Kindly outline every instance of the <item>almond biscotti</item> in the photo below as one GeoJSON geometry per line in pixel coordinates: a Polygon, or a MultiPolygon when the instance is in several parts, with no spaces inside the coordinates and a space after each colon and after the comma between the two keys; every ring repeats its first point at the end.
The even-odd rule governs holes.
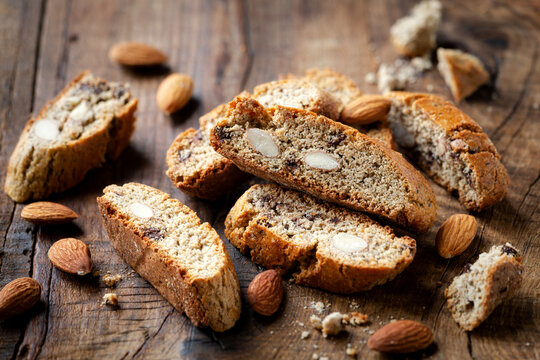
{"type": "Polygon", "coordinates": [[[256,175],[311,194],[322,199],[382,217],[416,231],[426,231],[434,221],[436,210],[435,197],[427,181],[398,153],[382,145],[377,141],[347,126],[311,112],[278,106],[266,109],[254,99],[239,97],[229,103],[227,117],[215,126],[211,133],[211,143],[216,151],[232,160],[241,169],[256,175]]]}
{"type": "Polygon", "coordinates": [[[253,261],[268,268],[273,268],[285,273],[292,273],[295,281],[299,284],[320,288],[339,293],[351,293],[367,290],[391,280],[406,268],[413,260],[416,249],[415,239],[407,237],[396,237],[391,229],[380,225],[362,214],[326,203],[306,194],[284,189],[275,184],[253,185],[238,200],[228,215],[225,222],[225,233],[229,240],[244,253],[249,253],[253,261]]]}
{"type": "Polygon", "coordinates": [[[103,222],[112,244],[125,261],[147,280],[181,313],[185,313],[195,326],[207,326],[216,331],[224,331],[232,327],[240,316],[241,304],[239,283],[232,263],[222,241],[214,229],[207,223],[201,224],[200,220],[194,212],[179,201],[156,189],[142,184],[129,183],[122,186],[111,185],[104,189],[104,195],[97,199],[103,222]]]}
{"type": "Polygon", "coordinates": [[[168,166],[167,174],[175,186],[189,195],[209,200],[215,200],[235,187],[249,176],[240,170],[228,159],[215,152],[209,142],[209,130],[218,122],[224,118],[226,110],[226,105],[220,105],[207,114],[200,117],[200,130],[189,129],[178,135],[168,150],[166,159],[168,166]]]}
{"type": "Polygon", "coordinates": [[[392,92],[386,95],[394,102],[387,117],[396,141],[404,148],[408,150],[421,168],[437,182],[448,190],[459,194],[459,201],[469,210],[480,211],[500,201],[505,195],[509,181],[507,172],[500,160],[500,156],[492,142],[477,123],[452,104],[434,95],[402,92],[392,92]]]}
{"type": "Polygon", "coordinates": [[[116,159],[128,143],[134,128],[134,113],[137,107],[137,100],[132,95],[127,84],[105,81],[86,71],[77,76],[55,99],[45,105],[37,117],[28,122],[9,161],[5,186],[5,191],[14,201],[23,202],[29,199],[44,199],[53,193],[64,191],[81,181],[89,170],[100,166],[108,159],[116,159]]]}
{"type": "Polygon", "coordinates": [[[471,331],[481,324],[502,301],[513,296],[521,285],[523,268],[518,251],[508,243],[504,245],[493,246],[489,252],[482,253],[474,264],[467,266],[463,274],[455,278],[451,284],[444,292],[447,299],[447,305],[454,319],[463,330],[471,331]]]}

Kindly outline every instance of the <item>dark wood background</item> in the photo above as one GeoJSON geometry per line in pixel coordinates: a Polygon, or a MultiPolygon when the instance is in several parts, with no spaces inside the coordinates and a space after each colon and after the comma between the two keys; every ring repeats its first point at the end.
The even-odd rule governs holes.
{"type": "MultiPolygon", "coordinates": [[[[348,342],[359,351],[359,358],[385,358],[365,346],[369,333],[394,318],[418,319],[433,329],[436,344],[414,357],[429,356],[441,359],[530,359],[539,357],[540,276],[539,272],[540,122],[540,65],[538,61],[540,2],[523,0],[445,1],[443,22],[438,39],[441,45],[461,48],[479,55],[492,73],[492,84],[461,104],[461,108],[480,123],[497,146],[512,179],[508,194],[502,202],[476,216],[480,224],[477,238],[463,255],[448,261],[439,258],[433,246],[437,227],[451,214],[465,212],[458,202],[433,183],[439,206],[436,224],[428,234],[416,237],[419,251],[413,264],[393,282],[353,296],[341,296],[288,283],[286,299],[278,314],[270,318],[257,317],[245,303],[238,325],[224,334],[195,328],[151,287],[124,263],[111,246],[99,219],[95,198],[107,184],[137,181],[159,188],[184,202],[218,230],[233,259],[244,295],[250,280],[261,270],[229,244],[223,234],[223,220],[242,189],[214,203],[189,198],[174,187],[165,175],[165,152],[176,135],[188,127],[196,127],[199,116],[243,90],[277,78],[279,73],[301,73],[308,68],[329,66],[354,78],[366,93],[377,89],[364,81],[365,74],[376,70],[378,61],[390,62],[398,57],[388,41],[390,25],[407,11],[416,1],[222,1],[0,0],[0,168],[4,169],[25,123],[76,74],[87,68],[106,79],[128,81],[139,100],[137,128],[130,145],[118,160],[89,173],[83,182],[71,190],[51,199],[72,207],[81,217],[71,226],[49,228],[33,226],[19,218],[23,205],[13,203],[4,193],[0,194],[0,287],[17,277],[30,276],[39,281],[43,289],[41,303],[28,315],[0,323],[0,358],[70,358],[311,359],[313,352],[334,359],[348,359],[345,350],[348,342]],[[516,297],[504,303],[473,333],[461,332],[446,309],[442,292],[465,265],[490,246],[510,241],[523,255],[526,270],[524,284],[516,297]],[[89,245],[97,270],[125,276],[115,290],[121,299],[117,311],[99,304],[108,290],[101,279],[72,277],[53,268],[46,255],[52,242],[63,237],[77,237],[89,245]],[[309,340],[299,339],[314,311],[308,307],[313,300],[330,304],[326,311],[348,311],[353,299],[373,318],[369,328],[358,327],[328,341],[312,330],[309,340]],[[132,72],[109,62],[107,52],[114,43],[129,40],[148,42],[168,53],[170,69],[132,72]],[[169,117],[159,112],[155,103],[155,89],[169,71],[191,74],[196,87],[192,101],[179,113],[169,117]]],[[[429,83],[437,94],[450,95],[437,70],[432,70],[409,89],[424,91],[429,83]]],[[[0,182],[3,186],[6,171],[0,171],[0,182]]]]}

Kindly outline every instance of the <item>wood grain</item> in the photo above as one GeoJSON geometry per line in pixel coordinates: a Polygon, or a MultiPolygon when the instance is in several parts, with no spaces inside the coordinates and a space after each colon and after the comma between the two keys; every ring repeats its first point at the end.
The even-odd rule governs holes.
{"type": "MultiPolygon", "coordinates": [[[[25,316],[0,323],[0,359],[107,358],[273,359],[286,358],[311,359],[314,353],[334,359],[349,359],[345,352],[348,343],[358,350],[358,358],[386,358],[364,345],[370,333],[395,318],[419,320],[434,329],[435,344],[413,358],[430,355],[442,359],[539,358],[540,214],[540,65],[538,61],[540,5],[539,1],[445,1],[443,25],[438,36],[439,45],[464,49],[478,55],[488,65],[493,81],[459,106],[481,124],[498,148],[512,180],[506,199],[489,210],[474,214],[480,224],[478,235],[466,252],[452,260],[443,260],[436,255],[434,236],[438,227],[450,214],[467,212],[440,187],[432,183],[439,206],[436,224],[426,235],[416,237],[419,251],[413,264],[391,283],[357,295],[343,296],[287,283],[285,304],[273,318],[258,317],[245,303],[241,319],[233,329],[223,334],[192,327],[188,319],[173,309],[148,283],[132,272],[111,247],[99,218],[95,199],[107,184],[137,181],[159,188],[184,202],[218,230],[235,264],[244,297],[249,282],[261,270],[229,244],[222,231],[225,216],[248,183],[217,202],[200,201],[182,194],[166,177],[165,151],[179,132],[198,125],[198,117],[245,89],[277,78],[280,73],[302,73],[306,68],[329,66],[352,77],[368,94],[378,91],[364,79],[381,62],[391,62],[398,57],[388,41],[388,28],[416,2],[412,0],[364,1],[140,1],[0,0],[0,166],[4,170],[24,124],[75,75],[86,68],[107,79],[128,81],[139,100],[137,127],[130,145],[117,161],[90,172],[80,185],[51,199],[71,207],[81,216],[73,225],[60,227],[36,227],[19,218],[22,205],[15,205],[3,192],[0,196],[0,287],[20,276],[33,276],[43,287],[41,304],[25,316]],[[508,241],[515,245],[523,255],[526,271],[524,284],[517,297],[504,303],[472,334],[460,331],[445,307],[443,290],[465,265],[492,245],[508,241]],[[78,278],[52,268],[46,254],[52,242],[63,237],[77,237],[89,245],[96,268],[102,273],[122,274],[123,280],[111,291],[100,277],[78,278]],[[371,326],[355,328],[328,341],[313,330],[308,340],[300,340],[301,332],[309,329],[312,301],[323,301],[329,311],[351,311],[353,300],[361,311],[371,315],[371,326]],[[108,62],[107,51],[116,42],[130,40],[143,41],[164,50],[169,55],[169,66],[133,71],[108,62]],[[155,89],[170,71],[191,74],[195,83],[194,97],[185,108],[172,116],[163,115],[155,104],[155,89]],[[120,296],[120,308],[114,309],[100,305],[103,294],[113,291],[120,296]]],[[[430,84],[436,93],[451,97],[437,70],[431,70],[409,89],[424,91],[430,84]]],[[[0,183],[4,182],[5,172],[0,172],[0,183]]]]}

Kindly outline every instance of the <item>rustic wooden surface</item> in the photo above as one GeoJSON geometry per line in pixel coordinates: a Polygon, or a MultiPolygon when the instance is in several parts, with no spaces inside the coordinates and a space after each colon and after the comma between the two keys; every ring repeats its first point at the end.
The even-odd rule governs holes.
{"type": "MultiPolygon", "coordinates": [[[[261,270],[230,245],[223,235],[223,219],[242,189],[214,203],[191,199],[176,189],[164,174],[166,149],[180,131],[197,125],[198,117],[243,90],[287,72],[300,73],[307,68],[329,66],[353,77],[367,93],[377,89],[364,81],[365,74],[376,69],[378,61],[391,62],[398,56],[388,42],[389,26],[416,1],[353,1],[336,3],[332,1],[138,1],[0,0],[0,168],[4,170],[25,122],[81,70],[88,69],[107,79],[128,81],[139,100],[137,128],[130,145],[118,160],[90,173],[80,185],[52,199],[72,207],[81,216],[73,225],[53,228],[32,226],[20,218],[21,204],[14,204],[3,192],[0,196],[0,287],[17,277],[32,276],[43,286],[41,302],[30,314],[0,323],[0,358],[82,358],[299,359],[311,359],[314,353],[334,359],[346,359],[345,349],[349,342],[360,352],[358,358],[385,358],[365,346],[369,333],[394,318],[416,319],[433,328],[436,344],[414,357],[429,356],[441,359],[539,359],[539,324],[540,130],[540,65],[538,61],[540,1],[446,1],[438,43],[478,53],[493,74],[492,83],[459,106],[481,124],[498,148],[512,180],[507,197],[500,204],[476,215],[480,225],[477,237],[465,254],[448,261],[438,257],[433,246],[436,229],[448,215],[465,210],[440,187],[433,185],[439,205],[436,224],[428,234],[418,237],[418,254],[412,265],[392,283],[354,296],[341,296],[288,283],[285,304],[276,316],[267,319],[256,315],[244,304],[242,317],[232,330],[221,334],[192,327],[187,318],[174,310],[148,283],[132,272],[110,245],[98,215],[95,199],[107,184],[137,181],[162,189],[187,204],[219,231],[234,261],[244,296],[251,278],[261,270]],[[463,266],[492,245],[510,241],[522,252],[526,269],[524,285],[515,298],[502,304],[474,333],[461,332],[444,306],[443,291],[453,277],[461,273],[463,266]],[[103,294],[109,292],[102,280],[75,278],[52,267],[46,254],[53,241],[67,236],[80,238],[90,246],[95,265],[101,272],[121,273],[125,278],[114,291],[121,297],[117,311],[100,305],[103,294]],[[369,328],[358,327],[328,341],[312,330],[309,340],[299,339],[314,311],[308,307],[313,300],[329,304],[326,311],[348,311],[353,299],[373,318],[369,328]],[[106,52],[113,43],[133,39],[153,44],[170,54],[169,68],[134,72],[110,63],[106,52]],[[170,70],[191,74],[195,83],[194,98],[183,111],[170,117],[158,112],[153,95],[159,82],[170,70]]],[[[423,91],[431,83],[435,92],[450,96],[439,74],[434,69],[410,88],[423,91]]],[[[0,171],[0,184],[4,183],[5,171],[0,171]]]]}

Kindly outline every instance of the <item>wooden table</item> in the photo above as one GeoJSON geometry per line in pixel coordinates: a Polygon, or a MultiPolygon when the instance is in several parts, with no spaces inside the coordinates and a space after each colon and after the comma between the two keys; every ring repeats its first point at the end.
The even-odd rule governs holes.
{"type": "MultiPolygon", "coordinates": [[[[466,211],[440,187],[433,184],[439,206],[437,221],[429,233],[416,237],[419,251],[413,264],[391,283],[353,296],[342,296],[287,283],[285,301],[278,315],[268,318],[259,317],[244,303],[242,318],[232,330],[222,334],[196,328],[125,264],[111,246],[99,218],[95,199],[107,184],[137,181],[159,188],[184,202],[218,230],[235,264],[244,296],[250,280],[261,270],[231,246],[223,234],[224,217],[246,186],[216,202],[201,201],[188,197],[174,187],[165,174],[165,151],[178,133],[197,124],[198,117],[243,90],[276,78],[281,73],[301,73],[308,68],[329,66],[352,77],[368,93],[377,89],[364,80],[367,73],[376,70],[379,61],[391,62],[398,57],[388,41],[390,25],[407,11],[416,1],[352,1],[336,3],[332,1],[138,1],[0,0],[0,168],[5,169],[10,155],[28,118],[36,112],[79,72],[87,68],[106,79],[128,81],[139,100],[137,128],[128,147],[119,159],[89,173],[80,185],[51,199],[72,207],[81,216],[73,225],[50,228],[34,226],[20,219],[22,204],[14,204],[3,192],[0,196],[0,287],[18,277],[31,276],[43,286],[41,302],[30,314],[0,324],[0,358],[70,358],[311,359],[314,353],[334,359],[347,359],[345,352],[348,343],[358,350],[360,359],[385,357],[366,348],[369,332],[394,319],[406,318],[420,321],[434,329],[436,343],[418,356],[427,355],[442,359],[539,359],[539,332],[540,122],[539,1],[445,1],[444,20],[439,36],[440,45],[462,48],[480,56],[493,75],[492,83],[459,106],[480,123],[497,146],[512,180],[505,200],[476,216],[480,226],[476,239],[465,253],[449,261],[437,256],[433,242],[439,226],[449,215],[466,211]],[[526,270],[524,283],[516,298],[505,302],[473,333],[461,332],[446,309],[443,296],[444,289],[465,266],[493,244],[513,243],[523,255],[526,270]],[[120,296],[120,307],[116,310],[100,305],[102,296],[109,291],[101,278],[77,278],[53,268],[46,255],[53,241],[65,237],[77,237],[89,245],[96,268],[103,273],[121,273],[124,278],[114,291],[120,296]],[[312,301],[323,301],[329,311],[349,311],[354,300],[361,311],[371,315],[371,326],[355,328],[329,340],[312,330],[309,339],[301,340],[301,332],[309,329],[312,301]],[[136,40],[155,45],[170,55],[169,69],[132,72],[109,62],[106,52],[117,41],[136,40]],[[173,116],[164,116],[155,105],[155,88],[169,71],[191,74],[195,84],[194,98],[186,108],[173,116]]],[[[424,90],[431,84],[434,93],[450,96],[438,72],[432,69],[409,89],[424,90]]],[[[4,184],[5,170],[0,172],[0,183],[4,184]]]]}

